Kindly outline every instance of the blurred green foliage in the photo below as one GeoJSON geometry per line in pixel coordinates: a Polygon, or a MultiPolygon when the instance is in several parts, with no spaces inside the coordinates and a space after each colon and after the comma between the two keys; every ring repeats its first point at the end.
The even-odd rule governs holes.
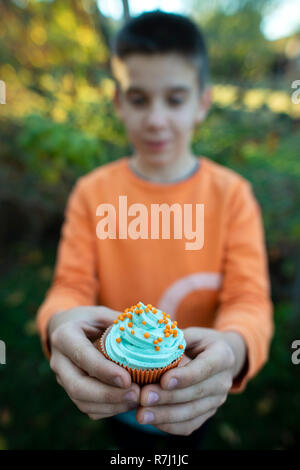
{"type": "Polygon", "coordinates": [[[267,245],[271,252],[274,248],[283,253],[291,253],[299,247],[300,233],[300,215],[298,210],[300,198],[300,188],[299,184],[300,170],[300,161],[298,155],[298,151],[300,144],[300,131],[295,125],[294,120],[283,114],[275,114],[264,108],[250,113],[244,110],[220,109],[214,108],[204,125],[199,129],[195,136],[194,145],[196,153],[206,155],[219,163],[229,167],[245,177],[252,184],[254,192],[261,206],[265,225],[267,245]]]}
{"type": "Polygon", "coordinates": [[[236,15],[229,15],[219,10],[205,22],[205,31],[208,44],[210,45],[209,52],[214,59],[212,62],[212,73],[213,77],[222,77],[223,80],[228,80],[232,83],[237,82],[254,84],[257,81],[263,80],[269,73],[274,58],[273,54],[273,50],[270,44],[263,35],[260,28],[261,13],[255,10],[251,7],[240,10],[236,15]]]}

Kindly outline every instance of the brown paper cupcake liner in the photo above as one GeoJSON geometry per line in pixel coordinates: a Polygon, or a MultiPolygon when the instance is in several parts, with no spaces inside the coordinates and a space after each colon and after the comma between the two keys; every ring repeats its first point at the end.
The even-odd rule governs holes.
{"type": "Polygon", "coordinates": [[[111,359],[106,352],[105,347],[105,340],[107,335],[112,327],[111,324],[104,332],[101,337],[100,337],[93,343],[96,348],[109,360],[113,362],[127,370],[131,376],[133,382],[142,385],[153,383],[158,383],[161,377],[166,371],[171,369],[177,367],[182,358],[184,354],[184,352],[180,357],[164,367],[149,369],[143,369],[131,368],[118,362],[111,359]]]}

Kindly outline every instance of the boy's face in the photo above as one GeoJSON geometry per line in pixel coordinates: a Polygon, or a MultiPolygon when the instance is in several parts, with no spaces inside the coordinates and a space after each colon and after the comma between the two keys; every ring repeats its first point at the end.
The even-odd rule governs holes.
{"type": "Polygon", "coordinates": [[[116,92],[114,100],[117,112],[124,124],[130,141],[135,149],[135,154],[150,166],[164,166],[190,155],[190,143],[195,125],[203,121],[211,101],[210,89],[208,88],[200,95],[197,80],[196,69],[177,54],[160,54],[152,55],[134,54],[121,61],[114,56],[112,60],[112,66],[116,77],[120,85],[120,90],[116,92]]]}

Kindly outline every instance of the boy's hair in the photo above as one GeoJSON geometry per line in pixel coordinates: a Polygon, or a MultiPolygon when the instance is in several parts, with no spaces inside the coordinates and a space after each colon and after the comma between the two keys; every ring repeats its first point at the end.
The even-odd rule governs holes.
{"type": "Polygon", "coordinates": [[[160,10],[153,11],[144,13],[127,21],[110,43],[111,57],[116,57],[121,60],[126,58],[130,55],[136,53],[148,54],[165,53],[177,53],[194,65],[197,72],[198,83],[200,92],[204,90],[209,80],[209,71],[208,56],[205,41],[202,33],[199,27],[187,17],[177,14],[164,12],[160,10]]]}

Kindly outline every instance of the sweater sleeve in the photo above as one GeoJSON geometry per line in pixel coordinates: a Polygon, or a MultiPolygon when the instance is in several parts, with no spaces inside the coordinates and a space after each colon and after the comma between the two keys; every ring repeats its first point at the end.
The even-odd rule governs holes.
{"type": "Polygon", "coordinates": [[[56,262],[52,284],[46,293],[46,296],[37,313],[37,326],[41,339],[43,351],[48,360],[50,357],[50,353],[47,335],[48,322],[53,314],[81,305],[96,305],[98,286],[98,280],[96,274],[96,256],[95,241],[96,237],[92,225],[91,220],[84,196],[84,192],[80,178],[75,185],[70,195],[66,205],[64,221],[61,231],[61,238],[58,246],[56,262]]]}
{"type": "Polygon", "coordinates": [[[239,393],[244,390],[248,381],[257,374],[267,360],[269,352],[270,343],[274,332],[273,315],[273,307],[270,297],[270,287],[264,236],[263,223],[260,208],[254,196],[251,185],[248,181],[242,180],[236,187],[231,196],[227,209],[228,213],[223,278],[219,303],[216,316],[215,329],[222,331],[237,331],[243,338],[247,347],[247,358],[243,369],[233,382],[230,393],[239,393]]]}

